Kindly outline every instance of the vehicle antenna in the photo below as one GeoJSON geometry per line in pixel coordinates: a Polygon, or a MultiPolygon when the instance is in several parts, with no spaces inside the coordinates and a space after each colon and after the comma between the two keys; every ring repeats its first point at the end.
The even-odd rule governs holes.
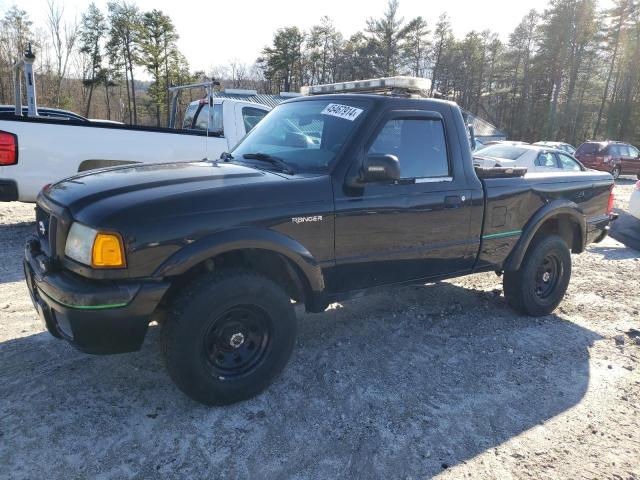
{"type": "Polygon", "coordinates": [[[205,155],[202,161],[208,161],[208,142],[211,118],[212,113],[213,109],[212,88],[212,82],[207,85],[207,100],[209,107],[208,115],[207,120],[206,137],[205,142],[205,155]]]}

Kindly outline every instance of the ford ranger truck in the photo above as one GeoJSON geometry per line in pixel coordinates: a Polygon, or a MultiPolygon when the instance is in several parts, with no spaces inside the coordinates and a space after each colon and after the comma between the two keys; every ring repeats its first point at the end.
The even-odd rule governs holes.
{"type": "Polygon", "coordinates": [[[252,397],[271,384],[289,360],[296,338],[295,303],[320,313],[330,304],[376,290],[490,271],[503,274],[505,301],[520,313],[536,316],[551,314],[561,301],[570,281],[572,256],[606,236],[611,217],[613,180],[610,174],[596,171],[510,174],[510,169],[475,171],[467,130],[459,107],[451,102],[394,95],[342,93],[295,98],[277,106],[238,145],[218,161],[126,166],[80,174],[45,188],[37,198],[35,236],[26,244],[24,265],[26,280],[35,306],[50,333],[87,353],[106,354],[139,350],[151,321],[157,321],[162,329],[161,342],[170,376],[184,393],[206,405],[228,404],[252,397]]]}

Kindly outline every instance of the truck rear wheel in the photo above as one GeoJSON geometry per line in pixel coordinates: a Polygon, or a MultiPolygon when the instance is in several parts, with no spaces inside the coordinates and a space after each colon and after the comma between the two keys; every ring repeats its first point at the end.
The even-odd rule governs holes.
{"type": "Polygon", "coordinates": [[[535,241],[529,248],[519,270],[505,272],[503,280],[504,294],[509,305],[522,313],[533,316],[540,316],[550,314],[562,300],[568,286],[571,274],[571,257],[569,248],[563,239],[556,235],[551,235],[535,241]]]}
{"type": "Polygon", "coordinates": [[[297,328],[295,314],[289,298],[274,282],[253,272],[242,270],[223,270],[203,276],[185,288],[175,302],[171,314],[163,325],[162,344],[168,370],[171,377],[181,390],[194,400],[207,405],[220,405],[229,404],[253,397],[269,385],[285,366],[293,350],[297,328]]]}

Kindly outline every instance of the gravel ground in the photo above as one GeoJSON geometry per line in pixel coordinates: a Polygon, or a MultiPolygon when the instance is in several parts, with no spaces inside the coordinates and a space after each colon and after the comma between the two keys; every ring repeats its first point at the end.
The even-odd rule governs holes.
{"type": "MultiPolygon", "coordinates": [[[[87,356],[45,333],[29,300],[20,265],[24,238],[34,229],[32,206],[15,203],[0,207],[0,478],[368,478],[557,478],[640,479],[640,340],[633,337],[640,328],[640,253],[610,239],[590,247],[587,253],[573,257],[574,273],[566,298],[554,315],[536,319],[520,316],[505,306],[500,280],[493,274],[483,274],[361,298],[316,315],[299,311],[300,331],[297,350],[280,380],[259,397],[227,408],[206,408],[189,400],[174,387],[161,364],[158,329],[152,328],[141,352],[115,356],[87,356]]],[[[618,207],[623,208],[633,184],[623,181],[617,189],[618,207]]]]}

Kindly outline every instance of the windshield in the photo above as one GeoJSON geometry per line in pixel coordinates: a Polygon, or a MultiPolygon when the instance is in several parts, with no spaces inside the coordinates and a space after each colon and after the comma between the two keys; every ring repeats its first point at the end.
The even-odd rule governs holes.
{"type": "Polygon", "coordinates": [[[501,145],[491,145],[484,148],[477,152],[478,154],[483,156],[499,158],[506,159],[515,160],[525,153],[527,149],[515,146],[509,145],[499,144],[501,145]]]}
{"type": "Polygon", "coordinates": [[[296,171],[307,172],[325,172],[345,143],[351,133],[362,121],[369,102],[357,100],[322,100],[318,99],[282,104],[269,113],[231,152],[234,161],[246,161],[254,163],[251,158],[257,154],[272,156],[287,163],[296,171]]]}

